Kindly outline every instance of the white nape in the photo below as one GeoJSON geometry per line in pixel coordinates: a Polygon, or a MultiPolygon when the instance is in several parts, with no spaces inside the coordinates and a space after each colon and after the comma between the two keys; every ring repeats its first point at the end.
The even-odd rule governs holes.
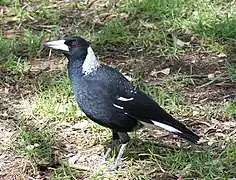
{"type": "Polygon", "coordinates": [[[95,70],[100,66],[100,64],[91,47],[88,47],[87,50],[87,55],[82,66],[82,70],[83,74],[87,75],[94,71],[95,70]]]}
{"type": "Polygon", "coordinates": [[[118,98],[117,99],[117,100],[122,101],[131,101],[135,98],[128,98],[120,97],[118,98]]]}
{"type": "Polygon", "coordinates": [[[113,106],[119,109],[125,109],[121,106],[117,105],[113,103],[113,106]]]}
{"type": "Polygon", "coordinates": [[[152,124],[142,121],[140,121],[145,127],[150,128],[156,128],[157,126],[162,128],[168,131],[173,132],[182,133],[182,132],[175,128],[165,124],[155,121],[150,120],[154,123],[152,124]]]}

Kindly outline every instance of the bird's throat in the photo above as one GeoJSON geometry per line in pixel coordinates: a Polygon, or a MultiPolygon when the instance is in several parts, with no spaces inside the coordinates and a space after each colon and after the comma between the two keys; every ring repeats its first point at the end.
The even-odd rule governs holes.
{"type": "Polygon", "coordinates": [[[83,63],[82,67],[82,71],[84,75],[87,75],[94,71],[100,66],[100,62],[99,61],[95,55],[91,47],[88,47],[87,50],[87,55],[83,63]]]}

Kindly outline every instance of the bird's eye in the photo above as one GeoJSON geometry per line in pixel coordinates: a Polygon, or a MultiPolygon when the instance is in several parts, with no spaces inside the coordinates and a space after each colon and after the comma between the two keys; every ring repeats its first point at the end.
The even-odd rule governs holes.
{"type": "Polygon", "coordinates": [[[72,41],[71,46],[77,46],[77,42],[76,41],[72,41]]]}

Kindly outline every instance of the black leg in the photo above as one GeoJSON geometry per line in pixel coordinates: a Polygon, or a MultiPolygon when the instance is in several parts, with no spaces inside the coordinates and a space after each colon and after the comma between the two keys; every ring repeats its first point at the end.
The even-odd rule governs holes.
{"type": "Polygon", "coordinates": [[[124,132],[117,132],[117,135],[118,133],[120,139],[121,145],[119,152],[116,159],[115,160],[113,164],[108,170],[112,171],[113,170],[117,169],[117,166],[118,168],[120,162],[125,149],[128,144],[129,140],[130,140],[130,138],[128,134],[124,132]]]}
{"type": "Polygon", "coordinates": [[[128,134],[125,132],[117,132],[118,136],[119,134],[120,141],[123,145],[124,144],[128,142],[129,142],[130,138],[128,134]]]}
{"type": "Polygon", "coordinates": [[[117,132],[113,130],[112,131],[112,139],[115,140],[119,140],[120,138],[117,132]]]}

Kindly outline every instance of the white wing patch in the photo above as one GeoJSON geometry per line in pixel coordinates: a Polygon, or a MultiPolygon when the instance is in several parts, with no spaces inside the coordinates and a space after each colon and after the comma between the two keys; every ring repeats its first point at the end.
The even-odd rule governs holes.
{"type": "Polygon", "coordinates": [[[165,124],[159,122],[153,121],[152,121],[154,124],[147,123],[142,121],[140,121],[143,125],[149,128],[153,128],[157,126],[162,128],[168,131],[173,132],[182,133],[182,132],[175,128],[165,124]]]}
{"type": "Polygon", "coordinates": [[[87,75],[94,71],[95,70],[100,66],[100,64],[91,47],[88,47],[87,50],[87,55],[82,66],[82,70],[83,74],[87,75]]]}
{"type": "Polygon", "coordinates": [[[128,98],[120,97],[116,99],[120,101],[126,101],[124,102],[128,101],[131,101],[135,98],[128,98]]]}
{"type": "Polygon", "coordinates": [[[125,109],[121,106],[117,105],[113,103],[113,106],[119,109],[125,109]]]}
{"type": "Polygon", "coordinates": [[[144,127],[154,129],[157,127],[153,124],[147,123],[143,121],[140,121],[142,125],[143,123],[144,127]]]}

